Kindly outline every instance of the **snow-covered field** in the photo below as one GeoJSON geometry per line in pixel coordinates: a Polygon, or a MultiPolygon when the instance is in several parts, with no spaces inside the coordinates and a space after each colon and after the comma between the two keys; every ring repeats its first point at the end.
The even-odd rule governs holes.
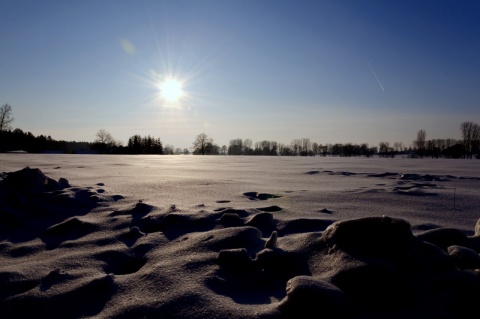
{"type": "Polygon", "coordinates": [[[480,295],[480,225],[475,226],[480,217],[480,160],[384,158],[185,156],[146,156],[0,154],[0,312],[2,318],[19,318],[43,315],[52,318],[310,318],[322,314],[345,318],[461,318],[474,308],[480,295]],[[27,167],[32,169],[12,174],[27,167]]]}

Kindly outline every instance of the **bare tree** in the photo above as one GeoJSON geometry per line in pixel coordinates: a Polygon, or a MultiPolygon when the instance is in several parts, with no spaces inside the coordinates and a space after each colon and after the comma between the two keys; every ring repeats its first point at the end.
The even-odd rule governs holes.
{"type": "Polygon", "coordinates": [[[12,109],[10,105],[6,104],[1,107],[0,108],[0,131],[5,131],[11,129],[11,123],[15,120],[12,116],[12,109]]]}
{"type": "Polygon", "coordinates": [[[293,139],[290,146],[293,154],[295,156],[299,154],[300,154],[302,147],[302,140],[300,139],[293,139]]]}
{"type": "Polygon", "coordinates": [[[464,158],[472,158],[472,155],[479,143],[480,137],[480,128],[478,124],[471,122],[463,122],[460,126],[462,133],[464,152],[464,158]]]}
{"type": "Polygon", "coordinates": [[[302,138],[301,141],[301,149],[300,154],[303,156],[307,156],[311,152],[311,148],[312,146],[311,142],[309,138],[302,138]]]}
{"type": "Polygon", "coordinates": [[[312,148],[313,156],[317,156],[315,155],[318,154],[319,150],[319,145],[315,142],[312,143],[312,148]]]}
{"type": "Polygon", "coordinates": [[[247,138],[243,142],[243,154],[246,155],[252,155],[253,153],[253,142],[252,140],[247,138]]]}
{"type": "Polygon", "coordinates": [[[115,145],[115,141],[111,134],[104,129],[100,129],[96,134],[96,138],[94,142],[96,143],[103,144],[108,146],[112,146],[115,145]]]}
{"type": "Polygon", "coordinates": [[[404,151],[404,147],[402,142],[394,142],[394,143],[393,147],[396,152],[402,152],[404,151]]]}
{"type": "Polygon", "coordinates": [[[423,158],[424,154],[425,156],[426,146],[426,134],[425,130],[419,130],[417,133],[417,138],[414,142],[417,152],[418,155],[423,158]]]}
{"type": "Polygon", "coordinates": [[[228,155],[243,155],[243,142],[241,138],[236,138],[238,139],[234,139],[230,140],[229,146],[228,149],[228,155]]]}
{"type": "Polygon", "coordinates": [[[106,153],[108,152],[117,145],[117,143],[110,133],[103,129],[101,129],[96,133],[96,137],[92,146],[92,149],[97,151],[101,153],[106,153]]]}
{"type": "Polygon", "coordinates": [[[379,156],[382,157],[394,157],[395,154],[394,149],[395,148],[390,147],[390,146],[389,142],[380,142],[379,145],[379,156]]]}
{"type": "Polygon", "coordinates": [[[366,156],[366,157],[370,157],[372,154],[369,147],[368,143],[364,143],[360,145],[360,153],[366,156]]]}
{"type": "Polygon", "coordinates": [[[227,155],[227,147],[228,146],[224,145],[221,147],[221,151],[222,155],[227,155]]]}
{"type": "Polygon", "coordinates": [[[170,144],[166,144],[163,148],[163,154],[166,155],[174,155],[175,149],[175,147],[174,146],[170,144]]]}
{"type": "Polygon", "coordinates": [[[208,146],[213,144],[213,139],[209,138],[205,133],[199,133],[201,134],[197,135],[193,143],[194,153],[195,154],[205,155],[206,154],[208,150],[208,146]]]}

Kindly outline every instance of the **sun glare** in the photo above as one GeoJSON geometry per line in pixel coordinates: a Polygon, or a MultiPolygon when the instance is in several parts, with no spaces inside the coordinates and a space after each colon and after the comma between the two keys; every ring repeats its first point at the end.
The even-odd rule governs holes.
{"type": "Polygon", "coordinates": [[[179,81],[175,79],[167,79],[162,82],[161,82],[159,86],[160,92],[161,97],[167,101],[170,102],[175,102],[179,100],[182,96],[183,94],[183,90],[182,83],[179,81]]]}

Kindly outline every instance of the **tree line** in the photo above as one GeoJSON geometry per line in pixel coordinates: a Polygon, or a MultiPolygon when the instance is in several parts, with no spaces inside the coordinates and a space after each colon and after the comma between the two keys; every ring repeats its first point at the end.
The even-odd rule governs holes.
{"type": "Polygon", "coordinates": [[[91,149],[93,143],[85,142],[66,141],[62,140],[58,141],[51,138],[52,137],[43,135],[35,136],[30,132],[25,132],[18,128],[12,130],[4,130],[0,131],[0,152],[5,152],[18,150],[22,150],[31,153],[59,152],[62,153],[74,153],[79,151],[84,152],[82,151],[89,152],[91,149]]]}
{"type": "Polygon", "coordinates": [[[25,151],[31,153],[92,153],[115,154],[164,154],[164,149],[161,140],[150,135],[143,137],[137,134],[129,138],[127,146],[123,146],[122,142],[115,140],[111,134],[103,128],[96,133],[94,142],[59,141],[55,140],[50,136],[35,136],[30,132],[25,132],[18,128],[12,130],[11,125],[14,120],[12,113],[12,108],[8,103],[0,107],[0,152],[5,152],[19,150],[25,151]]]}
{"type": "Polygon", "coordinates": [[[382,157],[394,157],[398,155],[405,155],[410,157],[453,158],[480,158],[480,126],[475,123],[469,121],[461,123],[460,128],[462,136],[461,140],[449,138],[445,139],[426,139],[426,131],[422,129],[417,132],[417,137],[408,149],[402,142],[395,142],[391,147],[389,142],[380,142],[378,146],[371,147],[367,143],[359,144],[345,143],[327,144],[323,145],[312,141],[308,138],[293,139],[289,145],[266,140],[253,143],[251,139],[238,138],[230,140],[228,148],[225,144],[221,148],[209,137],[204,133],[197,135],[193,143],[193,154],[198,155],[252,155],[275,156],[328,156],[353,157],[360,156],[369,157],[375,155],[382,157]]]}
{"type": "Polygon", "coordinates": [[[130,138],[128,146],[122,146],[121,143],[112,139],[110,134],[104,130],[97,131],[97,136],[94,142],[79,142],[73,141],[55,140],[49,136],[40,135],[35,137],[31,132],[23,132],[21,129],[17,128],[13,130],[4,130],[0,131],[0,152],[5,152],[21,150],[30,153],[63,153],[67,154],[82,153],[117,154],[163,154],[163,148],[160,139],[149,136],[143,137],[139,135],[135,135],[130,138]]]}
{"type": "MultiPolygon", "coordinates": [[[[368,157],[376,155],[382,157],[393,157],[400,155],[412,157],[453,158],[480,158],[480,126],[472,122],[463,122],[460,126],[462,139],[433,139],[427,140],[425,130],[418,130],[416,138],[408,148],[402,142],[396,142],[392,145],[388,142],[381,141],[377,146],[371,146],[367,143],[359,144],[346,143],[324,144],[313,142],[308,138],[300,138],[292,140],[289,144],[279,143],[275,141],[263,140],[254,143],[251,139],[244,139],[238,138],[230,140],[229,145],[218,146],[213,139],[203,132],[195,137],[192,148],[194,155],[251,155],[274,156],[311,156],[368,157]]],[[[101,129],[96,133],[94,142],[57,141],[48,136],[35,136],[29,132],[24,132],[18,128],[12,130],[11,125],[13,121],[11,105],[5,104],[0,109],[0,152],[22,150],[33,153],[48,152],[75,153],[132,154],[191,154],[188,148],[180,149],[170,145],[164,145],[160,139],[149,135],[143,136],[136,134],[129,138],[126,146],[114,139],[108,131],[101,129]]]]}
{"type": "MultiPolygon", "coordinates": [[[[308,138],[293,139],[290,144],[285,144],[266,140],[253,143],[251,139],[244,139],[238,138],[230,140],[229,146],[224,145],[221,147],[214,143],[213,139],[202,133],[197,136],[193,144],[194,149],[193,154],[200,155],[251,155],[274,156],[310,156],[369,157],[373,156],[386,157],[393,157],[400,155],[411,157],[428,157],[437,158],[441,157],[450,158],[473,158],[474,153],[478,159],[479,150],[478,147],[478,142],[466,144],[463,140],[449,139],[438,139],[426,140],[426,134],[424,130],[420,130],[417,139],[413,141],[413,146],[406,147],[402,142],[396,142],[391,146],[389,142],[380,142],[378,146],[369,146],[369,143],[357,144],[350,143],[320,144],[312,141],[308,138]],[[468,149],[463,145],[471,145],[468,149]]],[[[467,138],[468,142],[476,139],[467,138]]]]}
{"type": "Polygon", "coordinates": [[[96,137],[92,145],[92,150],[103,154],[107,153],[116,154],[163,154],[163,145],[160,139],[149,135],[143,137],[138,134],[133,135],[129,138],[126,146],[123,146],[121,142],[114,139],[110,133],[104,129],[100,129],[96,134],[96,137]]]}

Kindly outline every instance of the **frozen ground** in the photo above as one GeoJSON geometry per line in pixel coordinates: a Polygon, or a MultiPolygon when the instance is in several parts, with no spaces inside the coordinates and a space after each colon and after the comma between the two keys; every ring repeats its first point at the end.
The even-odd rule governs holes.
{"type": "Polygon", "coordinates": [[[480,160],[417,159],[194,156],[127,156],[0,154],[0,313],[4,319],[38,316],[57,318],[316,318],[319,314],[341,318],[467,318],[471,311],[476,311],[480,290],[480,211],[480,160]]]}
{"type": "Polygon", "coordinates": [[[181,156],[125,156],[4,154],[0,158],[0,171],[18,170],[28,166],[41,169],[44,174],[54,179],[65,178],[74,186],[91,187],[101,183],[101,188],[110,194],[119,194],[134,200],[139,200],[161,207],[175,205],[184,209],[193,209],[199,205],[204,205],[205,209],[216,209],[224,207],[247,208],[258,208],[266,205],[266,201],[252,201],[243,193],[254,192],[281,195],[273,203],[282,209],[275,216],[295,217],[325,217],[339,219],[376,215],[387,215],[409,219],[413,224],[427,222],[445,226],[457,227],[471,232],[475,223],[480,216],[477,208],[480,201],[480,161],[472,160],[385,158],[316,158],[288,157],[181,156]],[[329,210],[330,214],[318,213],[323,209],[329,210]]]}

